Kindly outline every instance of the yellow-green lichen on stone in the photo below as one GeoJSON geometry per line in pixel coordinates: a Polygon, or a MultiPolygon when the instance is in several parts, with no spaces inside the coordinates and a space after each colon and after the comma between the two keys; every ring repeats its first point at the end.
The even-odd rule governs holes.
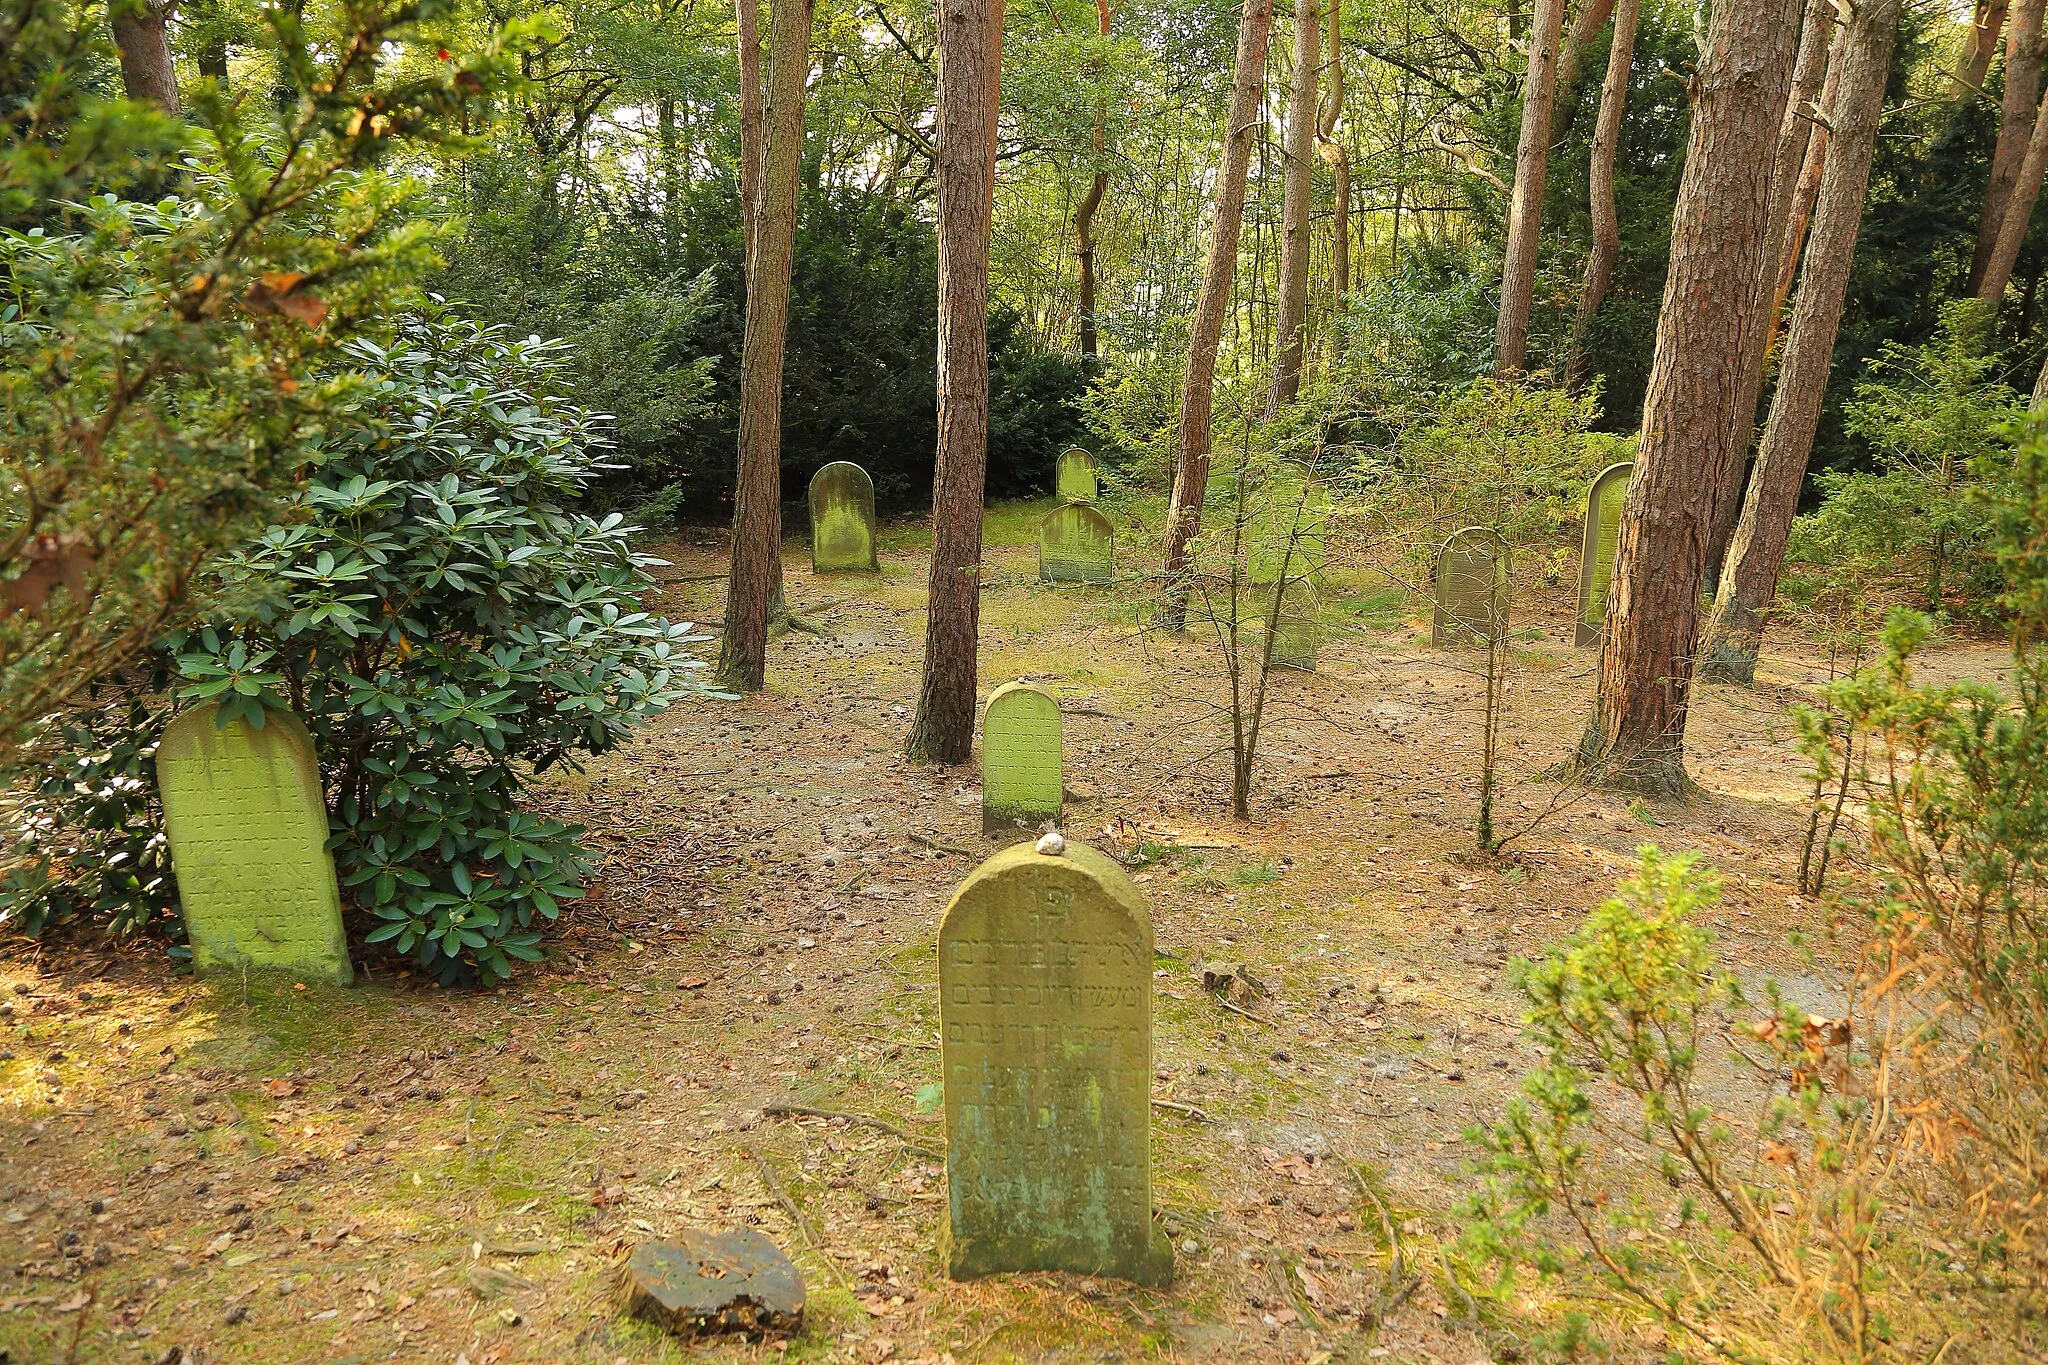
{"type": "Polygon", "coordinates": [[[1061,453],[1056,464],[1056,497],[1063,503],[1094,503],[1099,495],[1099,483],[1095,461],[1090,453],[1078,447],[1071,447],[1061,453]]]}
{"type": "Polygon", "coordinates": [[[1066,1270],[1161,1286],[1172,1279],[1171,1245],[1151,1217],[1150,1130],[1152,929],[1147,906],[1122,868],[1085,845],[1067,844],[1059,855],[1041,854],[1028,842],[997,853],[961,883],[949,905],[938,938],[949,1209],[939,1248],[949,1276],[963,1280],[1009,1271],[1066,1270]]]}
{"type": "Polygon", "coordinates": [[[326,847],[328,825],[312,738],[295,714],[272,712],[260,730],[239,719],[216,726],[217,707],[189,710],[166,729],[155,758],[172,861],[195,970],[275,969],[308,979],[347,985],[352,979],[332,858],[326,847]]]}
{"type": "Polygon", "coordinates": [[[820,468],[809,485],[813,572],[877,571],[875,500],[872,480],[864,469],[850,462],[836,461],[820,468]]]}
{"type": "Polygon", "coordinates": [[[1113,580],[1113,527],[1107,518],[1091,505],[1077,503],[1060,506],[1045,516],[1039,526],[1040,573],[1043,581],[1106,584],[1113,580]]]}
{"type": "Polygon", "coordinates": [[[1273,665],[1307,671],[1315,671],[1321,632],[1321,599],[1311,582],[1300,577],[1289,581],[1283,590],[1274,623],[1274,638],[1271,660],[1273,665]]]}
{"type": "Polygon", "coordinates": [[[1453,534],[1439,552],[1436,565],[1436,594],[1432,630],[1432,647],[1447,648],[1493,641],[1506,631],[1509,617],[1512,564],[1510,548],[1496,532],[1484,527],[1468,527],[1453,534]]]}
{"type": "Polygon", "coordinates": [[[1613,569],[1616,561],[1622,514],[1633,466],[1629,461],[1611,466],[1597,477],[1589,489],[1582,547],[1578,606],[1574,643],[1578,648],[1597,644],[1601,636],[1613,569]]]}
{"type": "Polygon", "coordinates": [[[1056,699],[1042,688],[1019,680],[994,689],[984,709],[982,769],[984,830],[1034,828],[1061,815],[1063,800],[1062,716],[1056,699]]]}

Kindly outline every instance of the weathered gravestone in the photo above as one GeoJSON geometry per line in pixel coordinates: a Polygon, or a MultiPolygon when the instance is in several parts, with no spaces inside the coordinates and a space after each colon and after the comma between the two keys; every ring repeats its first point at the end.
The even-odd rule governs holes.
{"type": "Polygon", "coordinates": [[[1509,617],[1512,565],[1510,548],[1496,532],[1480,526],[1454,532],[1439,552],[1436,567],[1436,593],[1431,645],[1439,649],[1492,642],[1506,631],[1509,617]]]}
{"type": "Polygon", "coordinates": [[[1123,869],[1086,846],[1066,843],[1059,853],[1042,853],[1026,842],[996,854],[961,883],[947,910],[939,935],[940,1011],[948,1156],[949,1219],[940,1239],[948,1275],[961,1280],[1002,1272],[1060,1269],[1162,1286],[1172,1278],[1171,1244],[1152,1221],[1149,1152],[1153,935],[1147,907],[1123,869]]]}
{"type": "Polygon", "coordinates": [[[1098,498],[1099,486],[1096,466],[1091,453],[1074,446],[1062,452],[1058,458],[1056,466],[1056,497],[1063,503],[1093,503],[1098,498]]]}
{"type": "Polygon", "coordinates": [[[259,731],[241,719],[216,727],[217,707],[189,709],[165,730],[155,761],[174,873],[195,968],[200,971],[250,968],[283,970],[304,978],[346,985],[352,980],[333,861],[325,846],[329,828],[312,738],[297,716],[272,711],[259,731]]]}
{"type": "Polygon", "coordinates": [[[1066,504],[1051,511],[1039,524],[1040,571],[1043,581],[1106,584],[1113,580],[1113,526],[1101,512],[1086,504],[1066,504]]]}
{"type": "Polygon", "coordinates": [[[1585,521],[1574,646],[1583,647],[1597,644],[1601,638],[1612,573],[1617,552],[1622,512],[1634,464],[1626,462],[1611,466],[1595,479],[1589,491],[1585,521]]]}
{"type": "Polygon", "coordinates": [[[1309,479],[1307,472],[1291,462],[1274,471],[1259,487],[1246,530],[1248,574],[1252,583],[1266,586],[1285,578],[1321,578],[1326,556],[1326,531],[1331,512],[1329,491],[1323,483],[1309,479]]]}
{"type": "Polygon", "coordinates": [[[1282,591],[1278,610],[1274,619],[1274,636],[1271,660],[1272,665],[1308,671],[1315,670],[1319,645],[1321,608],[1319,595],[1312,583],[1305,579],[1291,579],[1282,591]]]}
{"type": "Polygon", "coordinates": [[[1019,680],[994,689],[984,710],[982,774],[984,830],[1037,827],[1060,816],[1063,802],[1062,720],[1057,700],[1042,688],[1019,680]]]}
{"type": "Polygon", "coordinates": [[[875,540],[875,505],[873,483],[867,472],[856,464],[839,460],[821,467],[809,485],[813,567],[815,572],[870,571],[878,569],[875,540]]]}

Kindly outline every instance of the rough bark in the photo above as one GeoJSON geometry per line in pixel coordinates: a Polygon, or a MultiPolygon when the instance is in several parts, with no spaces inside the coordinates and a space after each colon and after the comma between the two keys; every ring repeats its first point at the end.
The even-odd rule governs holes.
{"type": "Polygon", "coordinates": [[[1559,53],[1557,83],[1557,102],[1551,138],[1553,145],[1569,132],[1576,109],[1576,90],[1584,57],[1616,8],[1617,0],[1586,0],[1574,16],[1559,53]]]}
{"type": "Polygon", "coordinates": [[[735,0],[739,87],[740,193],[745,241],[743,269],[751,274],[758,230],[763,158],[763,100],[759,30],[759,0],[735,0]]]}
{"type": "Polygon", "coordinates": [[[1951,82],[1950,100],[1959,103],[1981,93],[2004,27],[2008,10],[2007,0],[1977,0],[1970,28],[1958,57],[1955,75],[1951,82]]]}
{"type": "Polygon", "coordinates": [[[1610,289],[1620,244],[1614,184],[1614,167],[1631,73],[1639,0],[1621,0],[1614,10],[1612,42],[1590,154],[1589,199],[1592,221],[1592,241],[1566,363],[1565,380],[1574,392],[1582,388],[1590,372],[1586,343],[1590,327],[1610,289]]]}
{"type": "Polygon", "coordinates": [[[2042,184],[2044,169],[2048,169],[2048,118],[2037,116],[2005,210],[2004,219],[1978,288],[1977,297],[1995,309],[2003,298],[2020,250],[2029,229],[2031,218],[2042,184]]]}
{"type": "Polygon", "coordinates": [[[1763,241],[1774,143],[1789,86],[1800,9],[1788,0],[1721,0],[1713,10],[1692,91],[1693,106],[1687,153],[1671,229],[1671,260],[1646,398],[1640,448],[1624,509],[1602,640],[1596,710],[1579,754],[1596,781],[1649,793],[1674,795],[1687,789],[1682,747],[1712,506],[1701,490],[1719,488],[1734,457],[1730,439],[1742,357],[1730,341],[1756,303],[1754,284],[1763,241]]]}
{"type": "Polygon", "coordinates": [[[1342,0],[1327,0],[1327,95],[1317,131],[1319,155],[1331,166],[1333,175],[1332,286],[1336,314],[1342,317],[1350,287],[1349,216],[1351,185],[1348,151],[1336,135],[1343,113],[1346,91],[1342,55],[1342,0]]]}
{"type": "Polygon", "coordinates": [[[1734,411],[1733,442],[1737,457],[1728,480],[1717,493],[1707,561],[1707,583],[1717,582],[1740,512],[1751,469],[1750,455],[1769,348],[1776,330],[1772,308],[1778,270],[1790,229],[1792,211],[1813,125],[1810,107],[1820,93],[1834,36],[1833,0],[1805,0],[1805,17],[1773,163],[1765,245],[1758,263],[1757,308],[1750,318],[1743,341],[1742,385],[1734,411]]]}
{"type": "MultiPolygon", "coordinates": [[[[1095,247],[1092,225],[1106,192],[1108,178],[1105,170],[1098,169],[1074,216],[1077,261],[1079,269],[1078,328],[1080,354],[1087,360],[1093,361],[1098,355],[1098,333],[1096,321],[1096,280],[1095,247]]],[[[1093,125],[1092,148],[1096,163],[1100,168],[1105,150],[1105,110],[1098,105],[1093,125]]],[[[1099,35],[1106,39],[1110,32],[1111,11],[1108,0],[1096,0],[1099,35]]]]}
{"type": "Polygon", "coordinates": [[[1537,0],[1518,142],[1515,178],[1511,195],[1496,340],[1495,375],[1506,379],[1525,370],[1549,142],[1556,88],[1557,57],[1565,0],[1537,0]]]}
{"type": "Polygon", "coordinates": [[[1232,97],[1227,114],[1216,191],[1216,206],[1202,283],[1192,323],[1175,440],[1175,479],[1165,531],[1163,626],[1176,633],[1185,627],[1190,545],[1199,530],[1210,467],[1211,423],[1218,349],[1235,277],[1249,161],[1260,119],[1265,66],[1273,14],[1273,0],[1244,0],[1235,58],[1232,97]]]}
{"type": "Polygon", "coordinates": [[[938,216],[938,428],[927,634],[920,693],[906,749],[913,760],[955,764],[971,758],[976,701],[981,539],[989,406],[987,308],[1004,8],[1002,0],[940,0],[938,46],[937,212],[938,216]]]}
{"type": "Polygon", "coordinates": [[[1980,290],[2032,132],[2041,90],[2043,0],[2019,0],[2011,12],[2005,52],[2005,80],[2000,128],[1994,149],[1976,247],[1969,277],[1969,293],[1981,297],[1980,290]]]}
{"type": "Polygon", "coordinates": [[[1275,327],[1276,353],[1267,409],[1269,417],[1298,397],[1304,356],[1311,241],[1310,218],[1313,183],[1313,140],[1318,120],[1317,97],[1321,20],[1316,0],[1295,0],[1292,86],[1286,128],[1281,252],[1275,327]]]}
{"type": "Polygon", "coordinates": [[[1702,647],[1701,673],[1707,680],[1751,683],[1766,614],[1773,599],[1819,419],[1865,201],[1900,12],[1898,0],[1866,0],[1844,30],[1832,141],[1780,377],[1752,479],[1702,647]]]}
{"type": "Polygon", "coordinates": [[[132,101],[152,103],[168,113],[180,113],[181,105],[174,64],[168,43],[167,26],[176,6],[171,0],[136,0],[132,3],[118,3],[110,10],[110,26],[117,50],[125,94],[132,101]]]}
{"type": "Polygon", "coordinates": [[[771,20],[767,101],[761,158],[757,223],[751,250],[741,357],[737,475],[726,615],[718,672],[728,687],[758,691],[764,684],[768,626],[779,596],[781,528],[780,434],[783,368],[803,141],[805,86],[809,71],[813,0],[777,0],[771,20]]]}

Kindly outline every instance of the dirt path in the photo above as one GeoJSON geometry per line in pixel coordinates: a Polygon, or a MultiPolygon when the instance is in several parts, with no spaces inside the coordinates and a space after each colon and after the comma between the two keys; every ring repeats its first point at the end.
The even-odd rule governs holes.
{"type": "MultiPolygon", "coordinates": [[[[924,564],[914,531],[891,535],[880,578],[815,580],[793,546],[790,595],[831,632],[779,641],[766,696],[675,710],[628,749],[549,789],[548,805],[587,826],[604,863],[597,891],[563,923],[549,964],[492,995],[454,994],[378,973],[348,993],[173,977],[155,951],[0,959],[0,1343],[7,1361],[459,1361],[660,1361],[686,1352],[612,1309],[612,1269],[623,1246],[684,1224],[756,1223],[799,1259],[812,1291],[811,1329],[799,1340],[689,1351],[704,1360],[1495,1360],[1500,1341],[1472,1328],[1434,1250],[1454,1234],[1467,1125],[1499,1110],[1529,1059],[1505,967],[1564,932],[1625,873],[1640,842],[1699,851],[1728,878],[1716,926],[1733,963],[1826,988],[1783,944],[1786,931],[1823,928],[1792,890],[1803,800],[1786,706],[1818,673],[1789,641],[1775,641],[1758,690],[1706,689],[1688,739],[1700,800],[1655,811],[1600,793],[1570,801],[1496,866],[1465,862],[1476,790],[1478,683],[1381,596],[1335,594],[1349,629],[1313,673],[1279,681],[1255,821],[1232,823],[1204,650],[1143,639],[1121,599],[1041,588],[1022,540],[1027,510],[991,516],[993,566],[984,611],[984,684],[1033,676],[1066,703],[1070,833],[1136,861],[1157,925],[1154,1160],[1157,1200],[1179,1249],[1179,1282],[1166,1294],[1054,1275],[955,1285],[937,1275],[933,1245],[943,1208],[942,1125],[916,1098],[938,1075],[933,936],[950,887],[986,852],[973,772],[910,768],[898,756],[919,657],[924,564]],[[1274,989],[1250,1018],[1221,1009],[1197,981],[1211,959],[1244,961],[1274,989]],[[777,1101],[884,1121],[763,1115],[777,1101]]],[[[1563,647],[1562,599],[1544,597],[1511,694],[1506,827],[1547,807],[1554,790],[1534,778],[1568,751],[1589,708],[1592,655],[1563,647]]],[[[676,544],[664,610],[715,619],[715,545],[676,544]]],[[[1996,656],[1958,649],[1942,665],[1988,677],[1996,656]]]]}

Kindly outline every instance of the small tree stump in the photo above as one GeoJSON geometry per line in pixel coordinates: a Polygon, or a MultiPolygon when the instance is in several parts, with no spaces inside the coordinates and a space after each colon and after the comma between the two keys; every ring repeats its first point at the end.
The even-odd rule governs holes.
{"type": "Polygon", "coordinates": [[[625,1269],[626,1310],[631,1314],[653,1321],[682,1336],[737,1332],[753,1334],[794,1332],[801,1324],[806,1292],[800,1271],[764,1234],[746,1227],[717,1232],[686,1228],[675,1242],[643,1242],[633,1249],[625,1269]]]}

